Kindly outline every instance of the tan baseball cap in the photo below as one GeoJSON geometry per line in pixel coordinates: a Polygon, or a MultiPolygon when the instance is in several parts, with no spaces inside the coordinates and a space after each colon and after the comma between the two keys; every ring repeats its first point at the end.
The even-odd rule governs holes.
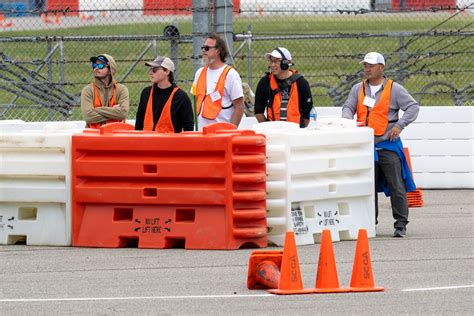
{"type": "Polygon", "coordinates": [[[175,66],[173,62],[170,58],[163,56],[158,56],[156,59],[151,62],[146,62],[145,65],[149,67],[162,67],[173,72],[175,71],[175,66]]]}

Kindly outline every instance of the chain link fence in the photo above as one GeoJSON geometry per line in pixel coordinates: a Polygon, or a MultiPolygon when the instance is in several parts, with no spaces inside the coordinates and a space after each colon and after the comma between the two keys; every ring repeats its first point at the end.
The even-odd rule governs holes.
{"type": "Polygon", "coordinates": [[[198,58],[193,52],[193,41],[208,30],[219,29],[222,18],[215,15],[217,6],[233,11],[231,29],[223,31],[233,33],[233,64],[246,82],[254,89],[269,66],[263,55],[276,47],[287,47],[292,54],[295,67],[311,83],[315,106],[341,106],[353,84],[361,80],[363,73],[359,62],[368,51],[379,51],[386,57],[386,74],[406,87],[424,106],[439,105],[474,106],[474,3],[470,0],[447,1],[359,0],[233,0],[167,0],[91,1],[82,0],[12,1],[0,2],[0,119],[20,119],[29,121],[52,120],[80,120],[79,99],[81,89],[93,79],[89,60],[91,56],[106,52],[112,55],[118,63],[118,80],[129,88],[131,108],[128,118],[134,119],[142,88],[150,84],[145,62],[160,54],[170,56],[177,66],[176,75],[177,82],[185,91],[189,92],[198,58]],[[208,29],[193,29],[193,15],[197,10],[209,13],[208,29]],[[206,9],[193,7],[198,2],[206,2],[206,9]]]}

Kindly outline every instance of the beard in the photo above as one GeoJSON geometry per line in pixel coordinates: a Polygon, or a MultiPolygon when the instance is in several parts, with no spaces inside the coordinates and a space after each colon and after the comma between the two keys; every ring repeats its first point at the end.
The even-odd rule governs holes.
{"type": "Polygon", "coordinates": [[[212,64],[215,60],[214,58],[210,58],[206,56],[203,56],[201,60],[201,65],[204,66],[212,64]]]}

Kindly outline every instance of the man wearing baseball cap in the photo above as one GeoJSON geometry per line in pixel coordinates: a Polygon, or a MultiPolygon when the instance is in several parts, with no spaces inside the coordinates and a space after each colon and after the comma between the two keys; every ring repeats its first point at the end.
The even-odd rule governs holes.
{"type": "Polygon", "coordinates": [[[287,121],[297,123],[301,127],[305,127],[308,125],[310,112],[313,106],[310,86],[304,77],[291,67],[293,65],[291,53],[285,48],[280,47],[273,49],[270,53],[264,54],[269,64],[269,71],[260,80],[257,86],[255,97],[255,116],[259,122],[270,121],[287,121]]]}
{"type": "Polygon", "coordinates": [[[82,89],[81,96],[81,111],[88,128],[98,128],[103,124],[115,122],[125,121],[127,115],[129,110],[129,94],[126,86],[115,81],[114,78],[117,69],[117,65],[113,57],[107,54],[99,54],[101,55],[91,57],[90,59],[94,77],[94,81],[82,89]]]}
{"type": "Polygon", "coordinates": [[[166,133],[178,133],[182,131],[192,131],[194,126],[192,106],[188,95],[174,83],[174,76],[175,66],[173,62],[170,58],[163,56],[159,56],[151,62],[144,63],[148,67],[148,71],[152,85],[143,89],[141,95],[136,117],[135,126],[135,130],[156,131],[166,133]]]}
{"type": "Polygon", "coordinates": [[[416,119],[419,111],[419,105],[403,86],[384,76],[385,60],[379,52],[369,52],[360,63],[363,67],[365,80],[353,86],[342,109],[342,118],[353,119],[356,113],[359,125],[371,127],[374,131],[375,155],[375,223],[377,223],[378,211],[378,205],[377,192],[383,192],[390,197],[393,216],[395,220],[394,227],[394,237],[406,237],[406,227],[409,213],[406,193],[416,189],[404,152],[403,145],[399,136],[402,130],[416,119]],[[404,111],[403,116],[399,116],[400,109],[404,111]]]}

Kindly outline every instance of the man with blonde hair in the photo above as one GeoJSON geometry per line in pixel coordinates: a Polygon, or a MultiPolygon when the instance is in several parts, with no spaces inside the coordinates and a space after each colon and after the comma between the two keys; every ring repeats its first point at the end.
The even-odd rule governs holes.
{"type": "Polygon", "coordinates": [[[117,82],[114,78],[117,70],[117,65],[113,57],[107,54],[101,54],[90,58],[94,77],[94,81],[82,89],[81,96],[81,111],[88,128],[98,128],[102,125],[108,123],[125,121],[127,115],[129,110],[129,94],[126,86],[117,82]]]}

